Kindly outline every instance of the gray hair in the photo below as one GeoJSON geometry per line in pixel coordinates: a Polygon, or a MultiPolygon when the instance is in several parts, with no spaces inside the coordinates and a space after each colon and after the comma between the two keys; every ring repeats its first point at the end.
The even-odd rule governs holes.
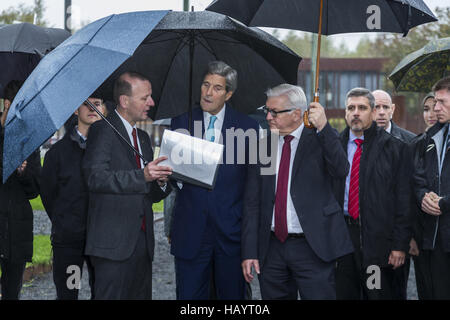
{"type": "Polygon", "coordinates": [[[292,84],[281,84],[277,86],[269,89],[266,92],[267,97],[271,97],[286,96],[290,103],[290,105],[297,109],[301,109],[304,112],[307,108],[307,101],[306,96],[303,90],[300,86],[290,85],[292,84]]]}
{"type": "Polygon", "coordinates": [[[372,110],[375,106],[375,99],[372,93],[368,89],[358,87],[360,88],[354,88],[352,89],[347,93],[345,101],[347,102],[349,98],[354,97],[366,97],[368,100],[371,108],[372,110]]]}
{"type": "Polygon", "coordinates": [[[226,90],[227,92],[231,91],[234,92],[237,88],[237,82],[238,78],[237,71],[222,61],[213,61],[208,63],[208,67],[206,72],[205,72],[203,77],[204,79],[206,75],[218,75],[224,77],[226,81],[226,90]]]}

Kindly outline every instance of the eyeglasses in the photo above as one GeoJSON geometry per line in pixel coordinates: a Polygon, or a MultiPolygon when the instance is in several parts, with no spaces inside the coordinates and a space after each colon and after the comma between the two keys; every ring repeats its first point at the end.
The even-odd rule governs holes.
{"type": "Polygon", "coordinates": [[[263,112],[267,115],[269,112],[274,119],[278,114],[288,112],[295,110],[295,108],[287,109],[279,111],[273,110],[274,109],[270,109],[266,106],[263,106],[262,108],[263,112]]]}

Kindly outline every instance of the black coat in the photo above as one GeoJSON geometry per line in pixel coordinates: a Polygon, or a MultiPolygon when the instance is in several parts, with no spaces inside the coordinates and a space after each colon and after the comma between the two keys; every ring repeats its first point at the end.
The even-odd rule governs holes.
{"type": "Polygon", "coordinates": [[[86,235],[86,229],[88,202],[88,195],[86,183],[83,178],[81,166],[85,150],[85,143],[81,143],[80,138],[74,126],[62,139],[52,146],[45,156],[42,174],[45,178],[41,184],[41,197],[45,208],[52,223],[52,242],[54,245],[84,247],[86,235]]]}
{"type": "MultiPolygon", "coordinates": [[[[410,150],[406,144],[388,133],[373,122],[371,127],[364,132],[363,150],[360,165],[359,183],[360,189],[359,197],[360,209],[362,250],[364,267],[370,265],[387,266],[390,253],[393,250],[408,252],[411,235],[410,202],[410,186],[411,166],[407,159],[411,159],[410,150]]],[[[345,188],[345,179],[335,179],[334,186],[336,196],[342,207],[344,202],[345,188]]],[[[348,126],[340,135],[341,141],[346,152],[349,135],[348,126]]]]}
{"type": "Polygon", "coordinates": [[[439,176],[438,159],[438,153],[440,153],[442,146],[443,124],[437,123],[426,132],[421,152],[424,155],[422,159],[422,163],[417,167],[414,176],[414,184],[416,199],[420,207],[423,198],[426,192],[433,191],[443,198],[439,202],[442,214],[438,217],[427,214],[423,212],[423,249],[431,250],[435,248],[436,241],[440,239],[444,252],[450,252],[450,151],[447,149],[441,174],[439,176]],[[436,236],[439,232],[439,237],[436,236]]]}
{"type": "MultiPolygon", "coordinates": [[[[41,171],[39,149],[27,159],[27,166],[23,174],[19,176],[16,171],[10,176],[4,184],[0,184],[0,257],[15,262],[31,261],[33,253],[33,212],[30,204],[28,200],[37,197],[39,193],[40,169],[41,171]]],[[[0,137],[0,159],[2,164],[3,144],[3,128],[0,137]]],[[[2,170],[0,170],[0,178],[2,175],[2,170]]]]}
{"type": "Polygon", "coordinates": [[[416,136],[415,134],[407,130],[402,128],[397,125],[392,121],[391,122],[391,135],[408,144],[411,144],[413,140],[416,136]]]}

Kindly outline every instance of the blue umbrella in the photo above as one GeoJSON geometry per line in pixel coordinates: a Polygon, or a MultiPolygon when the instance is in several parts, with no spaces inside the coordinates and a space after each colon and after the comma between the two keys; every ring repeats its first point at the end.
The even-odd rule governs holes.
{"type": "Polygon", "coordinates": [[[6,121],[3,162],[3,181],[35,150],[57,130],[59,129],[81,103],[89,97],[105,79],[127,59],[132,55],[136,49],[165,15],[169,11],[146,11],[113,15],[100,19],[88,25],[72,36],[43,58],[39,64],[25,82],[12,104],[6,121]]]}

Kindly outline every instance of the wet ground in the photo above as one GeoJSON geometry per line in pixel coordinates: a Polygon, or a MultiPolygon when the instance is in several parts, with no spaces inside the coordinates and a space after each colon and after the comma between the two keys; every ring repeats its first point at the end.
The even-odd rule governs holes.
{"type": "MultiPolygon", "coordinates": [[[[167,239],[164,234],[164,224],[163,220],[159,220],[155,225],[155,256],[153,264],[153,299],[158,300],[175,300],[175,285],[174,262],[173,256],[170,253],[170,248],[167,239]]],[[[53,283],[52,272],[36,276],[32,281],[24,284],[21,295],[21,299],[26,300],[52,300],[56,299],[56,291],[53,283]]],[[[50,234],[50,222],[45,212],[35,212],[34,231],[35,234],[50,234]]],[[[90,298],[90,291],[86,267],[85,266],[83,273],[79,298],[81,300],[85,300],[90,298]]],[[[417,294],[414,275],[414,268],[411,267],[410,275],[408,285],[408,299],[413,300],[417,300],[417,294]]],[[[259,286],[255,278],[252,284],[253,299],[260,299],[259,286]]]]}

